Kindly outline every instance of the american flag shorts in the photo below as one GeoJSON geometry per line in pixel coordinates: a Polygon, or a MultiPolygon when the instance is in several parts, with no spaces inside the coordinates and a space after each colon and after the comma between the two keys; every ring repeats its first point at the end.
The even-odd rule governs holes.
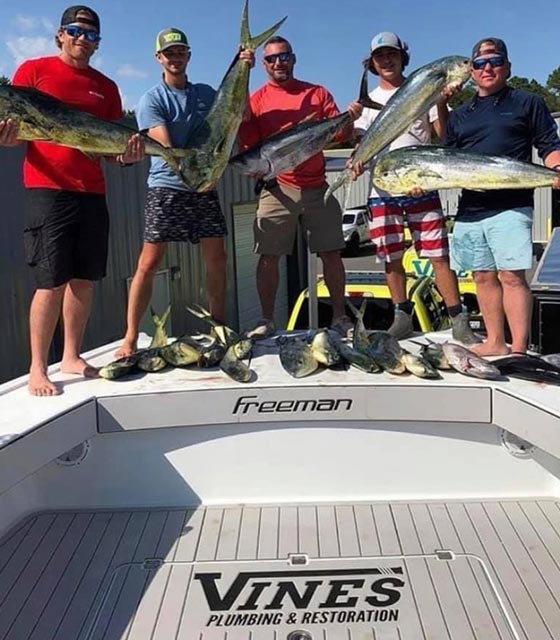
{"type": "Polygon", "coordinates": [[[368,207],[372,216],[371,235],[372,242],[376,245],[378,260],[389,262],[401,259],[405,250],[405,219],[409,228],[415,249],[419,257],[430,258],[448,256],[449,250],[446,225],[442,210],[440,198],[437,192],[432,192],[420,197],[394,197],[372,198],[368,199],[368,207]]]}

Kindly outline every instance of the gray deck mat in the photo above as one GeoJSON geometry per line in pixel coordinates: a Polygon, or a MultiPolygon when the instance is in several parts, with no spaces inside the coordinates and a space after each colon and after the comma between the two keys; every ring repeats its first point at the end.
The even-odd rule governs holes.
{"type": "Polygon", "coordinates": [[[496,502],[392,503],[210,508],[191,510],[166,510],[41,513],[21,522],[0,543],[0,640],[272,640],[306,638],[317,640],[461,640],[560,639],[560,504],[545,499],[496,502]]]}

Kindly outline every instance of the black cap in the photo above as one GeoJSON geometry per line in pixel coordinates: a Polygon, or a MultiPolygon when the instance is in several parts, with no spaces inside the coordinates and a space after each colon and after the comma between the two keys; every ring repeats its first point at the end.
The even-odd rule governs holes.
{"type": "Polygon", "coordinates": [[[89,7],[82,5],[78,5],[76,6],[72,6],[66,9],[62,15],[60,26],[62,27],[79,22],[94,26],[99,33],[100,31],[100,21],[97,13],[89,7]],[[81,12],[88,13],[90,16],[78,16],[81,12]]]}
{"type": "MultiPolygon", "coordinates": [[[[491,37],[479,40],[473,48],[472,53],[472,58],[473,60],[481,55],[486,52],[481,51],[482,45],[488,44],[492,46],[495,53],[503,56],[507,60],[509,60],[508,55],[508,51],[505,43],[502,39],[491,37]]],[[[490,53],[493,51],[489,51],[486,53],[490,53]]]]}

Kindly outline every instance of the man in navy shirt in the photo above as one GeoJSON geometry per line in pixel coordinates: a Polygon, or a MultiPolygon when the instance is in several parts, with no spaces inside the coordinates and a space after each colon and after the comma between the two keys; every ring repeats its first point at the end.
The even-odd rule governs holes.
{"type": "MultiPolygon", "coordinates": [[[[477,287],[477,296],[487,331],[487,342],[471,348],[481,355],[502,355],[510,352],[505,340],[505,319],[507,319],[512,337],[511,352],[522,353],[526,352],[531,316],[532,300],[525,273],[532,265],[532,237],[533,189],[501,190],[478,192],[463,189],[460,199],[451,247],[451,262],[455,270],[472,270],[477,287]]],[[[481,153],[498,154],[529,162],[532,155],[532,146],[536,147],[546,166],[559,171],[554,187],[560,189],[560,145],[556,124],[541,97],[525,91],[511,88],[507,83],[511,70],[506,44],[499,38],[486,38],[476,43],[472,53],[472,77],[478,88],[475,97],[450,114],[446,134],[446,144],[451,147],[474,150],[481,153]]]]}
{"type": "MultiPolygon", "coordinates": [[[[127,317],[127,328],[122,347],[115,353],[116,357],[128,356],[136,350],[140,321],[151,300],[154,276],[165,254],[167,243],[173,241],[200,243],[206,270],[206,288],[209,310],[215,319],[225,322],[226,256],[224,238],[227,231],[225,222],[216,191],[198,193],[189,189],[162,158],[152,157],[148,180],[148,190],[145,208],[144,242],[130,290],[127,317]]],[[[191,84],[185,72],[192,53],[186,35],[179,29],[169,28],[160,31],[156,39],[156,58],[163,68],[162,80],[141,97],[136,113],[139,128],[166,147],[185,148],[190,136],[208,114],[215,99],[216,91],[207,84],[191,84]]],[[[239,57],[252,67],[254,63],[254,51],[242,50],[239,57]]]]}

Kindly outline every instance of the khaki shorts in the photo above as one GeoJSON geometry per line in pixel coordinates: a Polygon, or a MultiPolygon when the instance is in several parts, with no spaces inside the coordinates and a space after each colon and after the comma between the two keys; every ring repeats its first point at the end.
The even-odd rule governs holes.
{"type": "Polygon", "coordinates": [[[292,253],[300,219],[303,232],[308,239],[310,252],[316,253],[340,250],[345,246],[342,230],[342,213],[339,203],[332,195],[325,205],[323,200],[327,187],[309,188],[301,190],[281,184],[268,190],[263,190],[260,197],[254,227],[254,252],[263,255],[286,255],[292,253]]]}

